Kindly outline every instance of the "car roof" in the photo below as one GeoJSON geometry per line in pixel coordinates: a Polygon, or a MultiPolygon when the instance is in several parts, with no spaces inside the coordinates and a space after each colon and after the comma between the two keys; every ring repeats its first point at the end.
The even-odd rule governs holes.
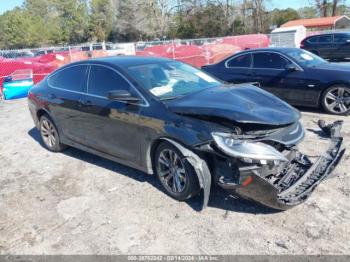
{"type": "Polygon", "coordinates": [[[95,63],[112,65],[120,67],[124,67],[140,65],[157,63],[173,61],[173,60],[166,58],[149,56],[112,56],[110,57],[105,57],[97,58],[81,61],[75,63],[73,64],[78,64],[95,63]]]}
{"type": "Polygon", "coordinates": [[[265,51],[268,52],[278,52],[283,53],[287,51],[295,50],[299,50],[299,48],[292,48],[276,47],[271,47],[269,48],[257,48],[245,50],[238,53],[236,54],[239,54],[251,52],[265,51]]]}
{"type": "Polygon", "coordinates": [[[311,38],[313,37],[317,37],[325,35],[349,35],[350,33],[350,32],[328,32],[330,33],[326,33],[311,35],[306,37],[305,39],[311,38]]]}

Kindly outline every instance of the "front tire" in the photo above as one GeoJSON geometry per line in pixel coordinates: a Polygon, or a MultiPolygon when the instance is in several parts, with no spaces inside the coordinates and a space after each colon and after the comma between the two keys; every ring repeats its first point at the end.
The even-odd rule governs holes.
{"type": "Polygon", "coordinates": [[[160,181],[167,194],[179,201],[183,201],[188,199],[198,194],[200,189],[197,176],[193,168],[180,151],[174,146],[168,142],[162,142],[158,147],[155,153],[154,163],[155,168],[158,178],[160,181]]]}
{"type": "Polygon", "coordinates": [[[54,152],[59,152],[63,151],[66,147],[66,145],[65,145],[60,142],[60,138],[56,127],[54,123],[48,115],[42,115],[40,119],[40,132],[42,140],[44,145],[49,151],[54,152]]]}
{"type": "Polygon", "coordinates": [[[322,106],[326,112],[333,114],[340,115],[348,115],[350,112],[350,89],[348,86],[342,85],[334,85],[336,86],[329,87],[323,94],[321,100],[322,98],[322,106]]]}

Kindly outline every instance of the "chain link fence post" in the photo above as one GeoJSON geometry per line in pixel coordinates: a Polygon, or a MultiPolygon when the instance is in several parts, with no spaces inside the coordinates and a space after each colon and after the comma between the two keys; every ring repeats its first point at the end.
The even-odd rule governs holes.
{"type": "Polygon", "coordinates": [[[69,58],[70,64],[72,61],[72,59],[71,48],[72,47],[68,46],[69,54],[69,58]]]}
{"type": "Polygon", "coordinates": [[[172,40],[172,54],[174,61],[175,59],[175,51],[174,40],[172,40]]]}

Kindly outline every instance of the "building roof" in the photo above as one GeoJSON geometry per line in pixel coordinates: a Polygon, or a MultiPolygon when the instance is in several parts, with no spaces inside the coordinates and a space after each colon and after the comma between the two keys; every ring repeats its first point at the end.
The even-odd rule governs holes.
{"type": "Polygon", "coordinates": [[[283,27],[299,26],[301,25],[307,28],[320,27],[330,27],[334,26],[337,21],[341,19],[346,19],[350,21],[350,19],[346,16],[336,16],[332,17],[327,17],[317,18],[305,19],[293,20],[286,23],[280,26],[283,27]]]}

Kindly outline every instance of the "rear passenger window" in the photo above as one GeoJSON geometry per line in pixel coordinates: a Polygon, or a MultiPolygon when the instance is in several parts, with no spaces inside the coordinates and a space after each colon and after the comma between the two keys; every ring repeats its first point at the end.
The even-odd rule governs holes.
{"type": "Polygon", "coordinates": [[[109,68],[102,66],[92,66],[90,71],[88,89],[88,93],[94,95],[106,97],[108,92],[114,90],[123,90],[130,91],[130,86],[128,82],[119,74],[113,70],[109,68]]]}
{"type": "Polygon", "coordinates": [[[228,61],[227,66],[230,67],[247,67],[247,68],[251,66],[251,54],[245,54],[234,58],[228,61]]]}
{"type": "Polygon", "coordinates": [[[86,74],[87,70],[87,66],[85,65],[79,65],[75,66],[72,66],[64,69],[56,73],[48,78],[48,81],[49,85],[55,88],[59,88],[72,91],[78,92],[82,92],[84,87],[84,81],[86,74]]]}
{"type": "Polygon", "coordinates": [[[307,40],[309,43],[317,43],[318,42],[318,38],[320,37],[312,37],[307,40]]]}
{"type": "Polygon", "coordinates": [[[274,53],[262,52],[260,53],[255,53],[254,56],[254,68],[261,68],[280,69],[284,69],[288,63],[288,61],[284,58],[280,56],[281,55],[274,53]]]}
{"type": "Polygon", "coordinates": [[[331,43],[332,41],[332,35],[322,35],[324,36],[320,36],[319,39],[319,43],[331,43]]]}

